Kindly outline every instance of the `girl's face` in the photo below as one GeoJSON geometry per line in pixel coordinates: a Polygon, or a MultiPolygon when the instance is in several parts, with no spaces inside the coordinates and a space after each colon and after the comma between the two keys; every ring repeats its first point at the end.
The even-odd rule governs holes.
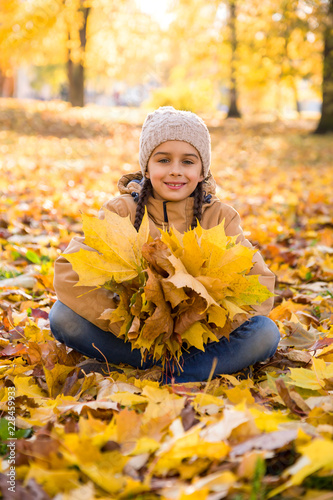
{"type": "Polygon", "coordinates": [[[153,194],[155,199],[167,201],[180,201],[190,196],[195,189],[198,183],[204,179],[202,172],[202,164],[199,153],[193,146],[186,142],[182,141],[168,141],[158,145],[152,153],[148,163],[146,177],[150,179],[153,189],[153,194]]]}

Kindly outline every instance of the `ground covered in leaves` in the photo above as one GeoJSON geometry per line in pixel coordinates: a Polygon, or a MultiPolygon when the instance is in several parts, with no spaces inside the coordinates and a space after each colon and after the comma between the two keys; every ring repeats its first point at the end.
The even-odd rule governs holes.
{"type": "Polygon", "coordinates": [[[221,376],[206,383],[159,386],[159,370],[141,371],[124,366],[118,371],[111,365],[107,373],[90,372],[84,357],[56,342],[50,334],[48,314],[56,299],[53,287],[53,262],[74,235],[82,230],[80,212],[95,214],[104,202],[117,193],[117,181],[122,173],[138,170],[138,142],[144,110],[69,109],[64,103],[21,102],[0,99],[0,235],[1,253],[0,276],[0,488],[3,498],[32,499],[163,499],[234,500],[289,499],[332,500],[333,435],[333,311],[332,136],[321,137],[310,134],[316,124],[310,121],[284,122],[222,121],[216,116],[206,116],[212,137],[213,159],[212,171],[219,187],[217,195],[240,211],[247,237],[258,246],[277,277],[276,303],[270,317],[277,323],[282,337],[277,354],[269,362],[256,365],[247,379],[236,376],[221,376]],[[15,493],[9,489],[11,465],[15,468],[15,493]]]}

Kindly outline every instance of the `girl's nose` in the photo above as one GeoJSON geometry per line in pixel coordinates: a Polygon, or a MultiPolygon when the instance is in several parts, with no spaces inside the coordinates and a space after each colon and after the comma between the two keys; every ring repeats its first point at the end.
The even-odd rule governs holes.
{"type": "Polygon", "coordinates": [[[177,176],[181,175],[181,165],[178,164],[178,162],[173,162],[169,173],[171,174],[169,175],[173,175],[177,176]]]}

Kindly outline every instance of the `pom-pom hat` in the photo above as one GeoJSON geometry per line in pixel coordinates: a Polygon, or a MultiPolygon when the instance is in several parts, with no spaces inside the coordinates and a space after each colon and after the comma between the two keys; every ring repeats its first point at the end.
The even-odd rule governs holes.
{"type": "Polygon", "coordinates": [[[143,125],[140,140],[139,160],[142,174],[146,175],[148,161],[154,149],[162,143],[173,140],[184,141],[195,147],[199,154],[202,162],[204,179],[208,175],[211,159],[211,141],[209,132],[206,125],[201,118],[194,113],[187,111],[176,110],[171,106],[159,107],[156,111],[147,115],[146,119],[143,125]]]}

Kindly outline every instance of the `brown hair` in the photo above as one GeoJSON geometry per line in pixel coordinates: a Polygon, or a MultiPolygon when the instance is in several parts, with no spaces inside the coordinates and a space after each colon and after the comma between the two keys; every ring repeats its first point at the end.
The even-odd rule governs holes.
{"type": "MultiPolygon", "coordinates": [[[[140,227],[145,211],[145,207],[147,203],[148,199],[152,194],[152,185],[150,179],[145,178],[139,195],[134,224],[135,229],[138,231],[140,227]]],[[[191,225],[191,229],[195,228],[198,222],[201,223],[202,213],[202,207],[204,199],[203,183],[199,182],[196,187],[193,194],[194,200],[193,213],[193,217],[191,225]]]]}
{"type": "Polygon", "coordinates": [[[193,219],[192,218],[191,229],[193,229],[198,226],[197,225],[198,221],[199,223],[201,222],[202,214],[202,207],[204,199],[203,182],[199,182],[196,187],[194,191],[193,219]]]}
{"type": "Polygon", "coordinates": [[[152,195],[152,185],[150,179],[144,177],[144,181],[139,195],[134,224],[135,229],[138,231],[140,227],[145,211],[145,207],[147,203],[149,196],[152,195]]]}

